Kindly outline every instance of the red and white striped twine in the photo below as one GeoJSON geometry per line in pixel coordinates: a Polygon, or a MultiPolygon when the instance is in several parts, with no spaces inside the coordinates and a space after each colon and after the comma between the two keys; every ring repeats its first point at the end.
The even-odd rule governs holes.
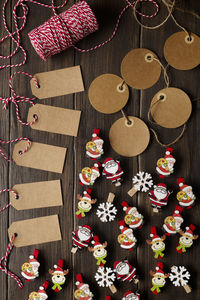
{"type": "Polygon", "coordinates": [[[0,260],[0,270],[6,274],[10,277],[14,279],[17,283],[19,288],[21,289],[23,288],[23,284],[19,277],[13,273],[9,271],[7,267],[8,259],[9,256],[14,246],[13,243],[14,240],[16,235],[15,234],[11,236],[9,242],[6,252],[5,256],[3,256],[0,260]],[[2,266],[2,265],[4,261],[4,266],[2,266]]]}
{"type": "MultiPolygon", "coordinates": [[[[2,194],[4,192],[10,192],[14,194],[15,195],[15,199],[18,199],[18,195],[17,192],[13,191],[15,190],[9,189],[2,189],[1,191],[0,189],[0,194],[2,194]]],[[[2,208],[0,208],[0,212],[2,212],[11,206],[11,203],[8,204],[2,208]]]]}
{"type": "MultiPolygon", "coordinates": [[[[22,155],[30,149],[31,145],[31,141],[27,138],[21,137],[23,138],[19,138],[8,141],[4,141],[0,139],[0,143],[3,144],[9,144],[18,142],[23,140],[27,141],[27,145],[25,149],[20,151],[20,153],[18,154],[22,155]]],[[[2,155],[2,156],[5,160],[9,162],[13,162],[13,160],[8,158],[8,156],[3,152],[1,148],[0,149],[0,155],[2,155]]]]}

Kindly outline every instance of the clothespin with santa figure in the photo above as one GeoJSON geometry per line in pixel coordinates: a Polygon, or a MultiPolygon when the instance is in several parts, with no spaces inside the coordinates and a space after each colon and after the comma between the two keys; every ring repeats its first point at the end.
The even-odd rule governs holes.
{"type": "Polygon", "coordinates": [[[116,187],[121,185],[122,176],[124,172],[123,171],[120,166],[120,162],[117,160],[112,159],[114,158],[108,157],[101,166],[105,169],[103,169],[102,175],[106,176],[106,179],[111,180],[112,183],[115,184],[116,187]]]}
{"type": "Polygon", "coordinates": [[[157,234],[157,232],[156,227],[151,226],[151,232],[150,236],[152,239],[153,240],[149,240],[147,239],[146,241],[148,245],[151,245],[151,247],[154,253],[155,253],[154,258],[159,259],[163,258],[164,256],[165,245],[164,241],[166,238],[166,236],[164,235],[160,237],[157,234]]]}
{"type": "Polygon", "coordinates": [[[121,299],[124,300],[141,300],[140,295],[138,292],[134,293],[131,291],[129,291],[125,293],[123,298],[121,299]]]}
{"type": "Polygon", "coordinates": [[[179,239],[179,243],[177,247],[176,246],[176,251],[181,254],[186,252],[186,249],[191,247],[193,244],[193,240],[195,240],[199,237],[198,235],[194,235],[195,226],[192,223],[190,226],[185,228],[185,232],[182,230],[179,231],[179,233],[181,236],[179,239]]]}
{"type": "Polygon", "coordinates": [[[22,276],[27,280],[25,281],[30,281],[35,279],[35,278],[39,277],[39,270],[40,264],[37,259],[39,254],[39,250],[35,249],[33,253],[33,255],[29,256],[29,260],[23,264],[21,268],[21,272],[22,276]]]}
{"type": "Polygon", "coordinates": [[[136,268],[131,265],[128,260],[129,259],[125,259],[123,260],[119,260],[115,261],[114,266],[114,270],[116,274],[117,279],[123,281],[133,282],[132,281],[136,284],[140,281],[139,280],[137,277],[136,272],[136,268]]]}
{"type": "Polygon", "coordinates": [[[184,220],[182,216],[181,215],[183,208],[177,205],[172,215],[165,218],[163,226],[163,230],[165,231],[165,235],[170,236],[171,234],[173,235],[180,231],[181,227],[181,223],[182,224],[184,220]]]}
{"type": "Polygon", "coordinates": [[[165,274],[163,270],[164,265],[163,264],[162,262],[158,262],[156,269],[155,267],[156,271],[155,272],[151,270],[150,273],[150,274],[152,277],[152,288],[150,289],[152,293],[156,295],[161,292],[160,288],[164,287],[166,283],[166,278],[167,278],[171,275],[169,274],[165,274]]]}
{"type": "Polygon", "coordinates": [[[78,210],[76,212],[76,216],[77,218],[81,218],[85,217],[85,213],[88,213],[92,208],[92,204],[95,204],[97,201],[97,199],[92,199],[91,196],[92,189],[88,188],[87,190],[83,192],[83,196],[82,197],[79,193],[77,196],[78,201],[79,199],[78,206],[78,210]]]}
{"type": "Polygon", "coordinates": [[[130,251],[134,249],[136,246],[137,241],[133,233],[133,231],[132,229],[125,226],[125,224],[124,220],[119,221],[119,222],[121,233],[122,234],[118,235],[118,243],[119,243],[121,248],[125,249],[130,251]]]}
{"type": "Polygon", "coordinates": [[[84,167],[79,175],[80,185],[83,186],[85,185],[88,186],[94,185],[95,182],[98,177],[100,177],[100,172],[99,167],[100,169],[101,165],[99,162],[96,162],[93,167],[84,167]]]}
{"type": "Polygon", "coordinates": [[[124,212],[125,210],[126,216],[124,218],[125,223],[131,228],[135,230],[137,229],[141,229],[143,225],[144,221],[144,217],[138,211],[136,207],[130,207],[126,201],[122,201],[121,204],[123,208],[124,212]]]}
{"type": "Polygon", "coordinates": [[[99,237],[97,235],[95,236],[94,237],[92,242],[91,243],[95,246],[91,247],[88,247],[88,250],[93,253],[94,258],[97,260],[97,266],[102,267],[106,264],[106,260],[104,259],[107,257],[107,253],[106,246],[107,248],[107,244],[106,240],[102,245],[99,241],[99,237]]]}
{"type": "Polygon", "coordinates": [[[46,282],[41,286],[39,288],[38,292],[34,292],[36,291],[30,293],[29,296],[28,300],[44,300],[48,299],[48,296],[46,291],[49,285],[49,282],[48,281],[44,281],[46,282]]]}
{"type": "Polygon", "coordinates": [[[165,155],[163,158],[161,158],[157,161],[157,165],[156,170],[158,174],[159,174],[161,178],[163,178],[172,174],[173,172],[174,174],[174,165],[176,161],[174,157],[172,156],[173,150],[173,148],[168,147],[166,150],[165,155]]]}
{"type": "Polygon", "coordinates": [[[53,284],[52,290],[57,293],[61,291],[64,284],[66,280],[66,278],[65,276],[69,273],[69,269],[65,270],[63,270],[63,259],[60,259],[58,263],[58,265],[54,265],[54,270],[49,269],[49,274],[52,275],[52,281],[54,285],[53,284]]]}
{"type": "Polygon", "coordinates": [[[101,157],[104,153],[103,147],[104,141],[99,136],[100,130],[98,129],[94,129],[94,131],[92,135],[92,140],[88,142],[87,141],[86,148],[86,155],[93,160],[97,160],[101,158],[101,157]]]}
{"type": "Polygon", "coordinates": [[[153,212],[158,213],[161,209],[161,208],[166,206],[168,201],[169,196],[174,192],[172,191],[167,189],[167,187],[164,183],[160,183],[156,185],[155,184],[153,190],[149,191],[149,198],[151,202],[151,205],[153,209],[153,212]]]}
{"type": "Polygon", "coordinates": [[[73,244],[71,252],[74,254],[76,253],[78,249],[81,250],[84,248],[88,248],[89,244],[93,237],[93,234],[90,226],[88,225],[82,225],[84,226],[79,226],[78,229],[73,232],[72,231],[72,236],[73,244]]]}
{"type": "Polygon", "coordinates": [[[76,284],[77,288],[74,293],[74,295],[75,299],[86,300],[92,300],[94,295],[91,293],[89,285],[83,282],[82,273],[81,275],[80,273],[76,275],[76,281],[77,279],[76,284]]]}
{"type": "Polygon", "coordinates": [[[177,178],[177,181],[179,185],[180,189],[180,190],[177,194],[177,200],[179,201],[179,205],[183,207],[184,208],[190,209],[195,203],[196,198],[193,192],[192,186],[186,185],[185,182],[184,178],[177,178]]]}

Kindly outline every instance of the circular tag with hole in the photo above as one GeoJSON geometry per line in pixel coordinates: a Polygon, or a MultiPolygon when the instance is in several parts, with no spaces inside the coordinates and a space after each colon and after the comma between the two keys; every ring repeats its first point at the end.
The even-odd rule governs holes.
{"type": "Polygon", "coordinates": [[[192,69],[196,67],[200,64],[200,38],[196,35],[192,33],[189,37],[185,32],[177,32],[169,37],[165,43],[164,48],[164,54],[165,58],[169,65],[176,69],[183,70],[188,70],[192,69]]]}
{"type": "Polygon", "coordinates": [[[151,105],[151,113],[152,117],[156,123],[163,127],[168,128],[176,128],[186,123],[191,115],[192,109],[191,101],[187,94],[183,90],[176,88],[170,87],[161,90],[156,94],[152,100],[151,105]]]}
{"type": "Polygon", "coordinates": [[[126,104],[128,100],[129,96],[129,91],[127,86],[124,82],[123,79],[116,75],[112,74],[104,74],[94,79],[89,88],[88,95],[91,105],[98,111],[102,113],[109,114],[115,113],[121,110],[126,104]]]}
{"type": "Polygon", "coordinates": [[[123,78],[127,84],[133,88],[138,89],[146,89],[154,85],[158,80],[160,76],[161,72],[161,67],[159,63],[154,59],[158,59],[156,55],[151,51],[147,49],[142,48],[140,49],[135,49],[129,52],[124,58],[121,65],[121,73],[123,78]]]}
{"type": "Polygon", "coordinates": [[[143,152],[147,147],[149,143],[150,137],[149,129],[148,128],[144,122],[140,119],[136,117],[131,116],[127,116],[130,121],[130,125],[128,122],[124,117],[117,120],[112,126],[110,130],[109,135],[110,143],[114,151],[123,156],[127,157],[131,157],[136,156],[143,152]]]}

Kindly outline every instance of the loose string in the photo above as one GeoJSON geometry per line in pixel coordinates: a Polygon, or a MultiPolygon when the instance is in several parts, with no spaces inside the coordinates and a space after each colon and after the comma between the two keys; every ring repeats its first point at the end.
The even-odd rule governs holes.
{"type": "Polygon", "coordinates": [[[10,277],[14,279],[17,283],[19,288],[21,289],[23,288],[23,284],[19,277],[13,273],[9,271],[7,267],[8,259],[9,256],[14,246],[13,243],[16,236],[16,234],[15,234],[11,236],[9,242],[6,252],[5,256],[3,256],[0,260],[0,270],[6,274],[10,277]],[[3,264],[4,266],[1,265],[3,264]]]}
{"type": "Polygon", "coordinates": [[[169,77],[167,73],[168,63],[166,67],[164,67],[164,66],[159,59],[158,59],[153,56],[153,60],[157,62],[161,67],[163,71],[164,80],[167,88],[169,87],[170,82],[169,77]]]}
{"type": "MultiPolygon", "coordinates": [[[[15,199],[18,199],[18,195],[17,192],[13,191],[15,190],[9,189],[2,189],[1,191],[0,189],[0,194],[4,193],[5,192],[13,193],[15,197],[15,199]]],[[[4,207],[0,209],[0,212],[2,212],[11,206],[11,203],[8,203],[8,204],[4,206],[4,207]]]]}
{"type": "Polygon", "coordinates": [[[122,108],[121,111],[121,112],[123,116],[127,121],[127,123],[129,126],[132,122],[126,114],[122,108]]]}
{"type": "MultiPolygon", "coordinates": [[[[21,137],[23,138],[19,138],[8,141],[4,141],[0,139],[0,143],[3,144],[9,144],[18,142],[23,140],[27,141],[27,145],[25,149],[20,151],[19,155],[23,155],[25,153],[30,149],[31,145],[31,141],[27,138],[21,137]]],[[[8,156],[4,153],[2,149],[0,147],[0,155],[2,155],[2,156],[5,160],[9,162],[13,162],[13,160],[8,158],[8,156]]]]}

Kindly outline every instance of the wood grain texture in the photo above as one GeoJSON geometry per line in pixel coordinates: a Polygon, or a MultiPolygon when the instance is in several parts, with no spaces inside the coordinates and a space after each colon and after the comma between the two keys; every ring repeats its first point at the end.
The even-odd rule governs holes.
{"type": "MultiPolygon", "coordinates": [[[[162,28],[153,31],[140,28],[134,19],[131,10],[127,11],[122,19],[116,36],[111,43],[93,52],[83,54],[70,49],[49,59],[45,62],[36,54],[27,36],[28,32],[46,20],[51,16],[51,11],[29,3],[30,11],[28,21],[22,36],[23,45],[28,50],[28,61],[21,69],[26,72],[33,74],[76,65],[81,65],[86,92],[49,99],[39,100],[39,103],[49,105],[72,109],[78,109],[82,111],[79,133],[77,138],[56,134],[33,130],[27,127],[23,127],[17,123],[14,105],[9,104],[9,110],[5,111],[0,110],[0,138],[5,139],[21,137],[29,137],[32,141],[68,148],[64,170],[62,175],[17,166],[13,164],[8,165],[4,160],[0,158],[0,182],[2,188],[11,187],[16,184],[38,181],[61,179],[64,206],[23,211],[17,211],[13,208],[1,214],[0,254],[4,254],[8,243],[7,234],[7,227],[14,221],[49,215],[58,214],[63,238],[61,242],[31,246],[18,249],[14,248],[9,260],[9,268],[20,276],[20,267],[28,258],[35,248],[39,248],[41,265],[39,279],[30,283],[26,283],[23,289],[19,290],[15,281],[6,277],[4,273],[0,273],[0,300],[16,300],[27,299],[30,292],[37,289],[46,279],[50,279],[48,271],[62,257],[65,261],[65,268],[71,268],[64,290],[56,295],[50,292],[49,299],[73,299],[74,286],[76,273],[82,272],[85,279],[90,285],[96,299],[104,300],[106,294],[111,294],[110,289],[99,288],[95,282],[94,275],[97,269],[96,262],[91,253],[86,250],[71,256],[71,233],[78,225],[90,224],[102,242],[108,240],[108,261],[107,265],[112,267],[115,260],[127,258],[137,269],[140,280],[138,286],[127,283],[115,282],[119,292],[111,298],[120,300],[126,291],[139,289],[142,295],[142,299],[151,300],[155,297],[150,293],[151,281],[149,270],[155,267],[156,262],[153,258],[151,249],[146,245],[145,240],[149,235],[151,226],[156,225],[161,228],[164,218],[172,212],[177,202],[175,197],[177,190],[176,177],[183,176],[193,187],[198,200],[200,189],[198,185],[200,146],[197,139],[200,127],[199,120],[199,103],[194,104],[192,114],[185,135],[174,148],[177,161],[175,168],[176,173],[165,181],[174,191],[167,208],[157,216],[153,215],[148,198],[146,194],[136,194],[133,199],[126,194],[131,186],[131,179],[138,170],[145,170],[154,174],[155,183],[160,181],[155,172],[156,161],[164,152],[152,136],[148,149],[141,155],[135,158],[126,158],[120,157],[122,168],[125,172],[124,181],[121,187],[116,188],[102,177],[94,187],[94,196],[98,199],[98,203],[106,200],[110,191],[116,194],[114,202],[119,211],[118,219],[112,223],[101,223],[95,214],[91,213],[84,219],[78,220],[73,216],[77,205],[76,194],[84,192],[78,181],[78,175],[82,167],[93,164],[85,155],[85,143],[90,139],[93,128],[101,128],[101,135],[105,142],[105,157],[111,156],[118,158],[117,154],[113,152],[109,144],[108,136],[111,125],[121,117],[121,113],[107,115],[98,113],[90,104],[88,98],[88,88],[93,79],[104,73],[112,73],[120,76],[120,68],[122,59],[130,50],[140,47],[148,48],[157,54],[161,61],[166,64],[163,54],[164,41],[173,33],[180,31],[170,19],[162,28]],[[128,252],[120,248],[117,242],[119,231],[118,221],[123,218],[124,214],[120,204],[124,200],[138,206],[139,211],[145,216],[145,227],[136,234],[139,242],[137,249],[132,252],[128,252]]],[[[177,254],[175,250],[178,240],[178,235],[167,240],[167,245],[165,262],[167,272],[172,264],[184,264],[192,274],[191,285],[193,289],[192,293],[187,295],[182,288],[176,288],[168,282],[162,293],[155,298],[164,300],[174,298],[180,300],[184,297],[189,300],[200,299],[199,249],[200,241],[196,241],[194,247],[183,256],[177,254]]],[[[118,15],[125,3],[120,0],[106,0],[92,1],[88,1],[96,13],[101,29],[79,43],[80,47],[87,48],[105,40],[111,33],[118,15]]],[[[130,88],[130,99],[125,108],[127,114],[139,117],[147,123],[147,114],[151,100],[156,92],[165,86],[162,75],[160,80],[151,88],[142,92],[130,88]]],[[[199,68],[189,71],[177,71],[170,67],[169,72],[171,86],[182,88],[191,98],[197,98],[199,87],[198,74],[199,68]]],[[[193,16],[175,12],[178,21],[196,34],[200,35],[199,22],[193,16]]],[[[31,95],[29,81],[23,75],[14,79],[14,87],[19,95],[31,95]]],[[[198,233],[200,212],[198,201],[196,207],[189,211],[184,211],[185,221],[184,225],[196,224],[198,233]]],[[[9,96],[8,82],[10,70],[0,71],[0,95],[9,96]]],[[[158,132],[163,142],[169,142],[176,137],[180,129],[175,130],[158,128],[158,132]]],[[[200,7],[199,1],[192,1],[183,0],[179,5],[184,8],[198,11],[200,7]]],[[[166,15],[166,10],[161,6],[159,14],[154,20],[141,20],[151,25],[159,23],[166,15]]],[[[23,104],[20,108],[22,118],[26,120],[29,108],[27,104],[23,104]]],[[[0,47],[1,53],[9,52],[11,46],[9,41],[0,47]]],[[[8,201],[8,195],[1,195],[1,202],[8,201]]],[[[12,63],[18,62],[21,54],[12,59],[12,63]]],[[[94,204],[92,212],[96,212],[98,204],[94,204]]],[[[8,9],[8,18],[12,15],[8,9]]],[[[76,1],[69,1],[69,6],[76,1]]],[[[3,5],[0,1],[0,12],[3,5]]],[[[12,153],[13,147],[9,150],[12,153]]]]}

